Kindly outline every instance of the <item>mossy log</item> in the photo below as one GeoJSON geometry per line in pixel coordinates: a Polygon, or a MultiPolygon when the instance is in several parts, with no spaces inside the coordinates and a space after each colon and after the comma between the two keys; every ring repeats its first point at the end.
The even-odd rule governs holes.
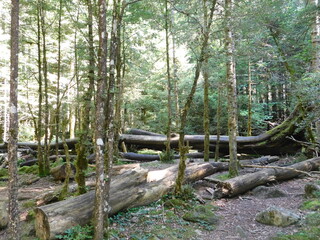
{"type": "MultiPolygon", "coordinates": [[[[297,139],[304,139],[304,128],[298,125],[303,121],[307,110],[302,111],[301,106],[297,105],[291,115],[282,123],[276,127],[264,133],[257,136],[237,136],[238,153],[251,153],[264,155],[265,154],[279,154],[294,153],[301,148],[300,144],[289,139],[288,136],[293,136],[297,139]]],[[[160,150],[164,150],[167,138],[164,136],[138,135],[122,134],[119,141],[124,141],[128,147],[131,145],[137,148],[147,148],[160,150]]],[[[203,150],[204,139],[204,135],[185,135],[184,141],[189,144],[189,146],[195,149],[203,150]]],[[[220,152],[228,154],[229,149],[229,136],[220,136],[220,152]]],[[[210,150],[215,152],[215,147],[217,140],[217,136],[211,135],[209,139],[210,143],[210,150]]],[[[179,135],[171,138],[170,144],[172,148],[178,148],[179,135]]]]}
{"type": "Polygon", "coordinates": [[[272,168],[272,166],[256,172],[240,176],[218,183],[214,194],[216,198],[229,197],[233,197],[237,195],[242,194],[260,185],[263,185],[270,182],[287,180],[298,176],[302,174],[302,172],[306,172],[315,170],[319,170],[320,164],[320,157],[317,157],[301,162],[288,166],[282,168],[280,167],[272,168]]]}
{"type": "MultiPolygon", "coordinates": [[[[141,168],[131,169],[119,175],[112,178],[110,192],[110,199],[109,203],[111,208],[109,215],[113,215],[119,211],[132,207],[140,206],[149,204],[159,199],[168,192],[173,189],[177,172],[177,165],[163,170],[151,171],[141,168]]],[[[55,203],[39,207],[35,209],[36,216],[35,223],[36,235],[41,239],[54,239],[55,235],[59,234],[72,227],[79,224],[82,225],[89,223],[92,217],[94,205],[94,190],[85,194],[55,203]]],[[[226,163],[207,163],[205,164],[189,164],[186,171],[185,182],[192,182],[203,178],[216,172],[229,169],[226,163]]]]}

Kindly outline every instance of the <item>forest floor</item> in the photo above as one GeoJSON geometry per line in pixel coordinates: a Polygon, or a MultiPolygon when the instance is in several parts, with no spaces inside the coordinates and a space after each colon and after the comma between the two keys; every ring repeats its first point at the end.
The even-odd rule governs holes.
{"type": "MultiPolygon", "coordinates": [[[[111,218],[111,239],[157,240],[162,239],[166,240],[183,239],[215,240],[234,239],[262,240],[267,239],[272,239],[279,234],[292,234],[305,229],[305,225],[301,223],[295,224],[285,228],[265,225],[255,221],[255,215],[271,206],[276,206],[291,210],[300,215],[302,220],[311,210],[302,210],[301,207],[306,200],[304,196],[304,185],[311,182],[317,182],[319,185],[320,177],[319,173],[311,176],[307,176],[298,178],[283,182],[275,182],[269,185],[281,190],[287,194],[283,197],[271,198],[263,198],[250,192],[237,197],[226,199],[211,199],[206,196],[205,204],[211,206],[219,220],[217,224],[211,225],[204,222],[193,223],[184,220],[182,217],[186,212],[198,205],[204,204],[193,197],[184,200],[170,205],[170,195],[148,206],[131,209],[127,211],[119,213],[111,218]]],[[[19,196],[22,224],[22,228],[24,235],[22,239],[28,240],[36,239],[33,224],[33,220],[28,220],[28,214],[36,205],[37,200],[49,192],[54,192],[61,184],[52,181],[50,177],[40,179],[33,175],[28,175],[24,174],[19,176],[20,188],[19,196]]],[[[210,195],[206,189],[213,187],[212,182],[204,180],[196,183],[189,187],[189,193],[192,186],[197,196],[203,196],[204,192],[210,195]]],[[[178,163],[166,164],[155,162],[141,164],[141,166],[150,170],[166,168],[178,163]]],[[[0,204],[7,199],[7,182],[0,182],[0,204]]],[[[90,236],[91,227],[74,229],[70,234],[85,236],[86,230],[90,236]]],[[[210,178],[222,178],[227,176],[226,172],[213,174],[210,178]]],[[[0,240],[8,240],[6,231],[3,229],[0,233],[0,240]]],[[[315,238],[310,235],[303,238],[280,238],[282,239],[318,239],[319,235],[315,238]]],[[[279,161],[284,164],[295,160],[292,158],[284,158],[279,161]]],[[[240,174],[244,174],[258,170],[253,169],[243,169],[240,174]]],[[[320,211],[320,206],[315,210],[320,211]]],[[[74,239],[65,237],[64,239],[74,239]]]]}

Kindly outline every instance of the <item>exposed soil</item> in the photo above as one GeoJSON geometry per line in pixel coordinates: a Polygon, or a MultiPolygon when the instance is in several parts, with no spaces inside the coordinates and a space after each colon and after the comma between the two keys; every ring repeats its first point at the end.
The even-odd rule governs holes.
{"type": "MultiPolygon", "coordinates": [[[[258,196],[254,196],[251,192],[245,194],[231,199],[206,200],[206,203],[218,206],[216,213],[220,218],[219,224],[213,229],[198,228],[196,231],[197,236],[191,238],[206,240],[213,239],[217,240],[232,239],[245,239],[260,240],[269,239],[279,233],[293,233],[299,230],[299,224],[284,228],[265,225],[259,223],[255,221],[255,215],[270,206],[277,206],[292,210],[299,214],[303,217],[304,211],[299,210],[299,207],[304,200],[304,187],[306,183],[313,182],[320,179],[319,174],[315,174],[311,177],[303,177],[280,183],[271,184],[284,191],[287,195],[286,197],[272,198],[265,199],[258,196]]],[[[48,192],[53,192],[59,185],[59,183],[54,183],[50,177],[39,179],[32,175],[19,176],[21,184],[24,183],[20,188],[19,195],[19,201],[21,212],[21,218],[23,221],[23,232],[30,236],[22,239],[35,239],[32,224],[25,221],[27,213],[34,206],[27,206],[26,202],[35,202],[48,192]],[[28,181],[32,184],[27,185],[28,181]]],[[[133,219],[129,219],[125,231],[131,232],[140,228],[132,215],[133,219]]],[[[142,165],[146,168],[153,169],[165,168],[173,164],[147,163],[142,165]]],[[[4,201],[7,197],[7,189],[4,183],[0,183],[0,201],[4,201]]],[[[197,193],[201,195],[202,187],[206,187],[209,183],[205,181],[201,181],[196,184],[197,193]]],[[[7,239],[6,230],[0,231],[0,239],[7,239]]],[[[160,218],[152,223],[162,225],[164,220],[160,218]]],[[[113,238],[116,239],[130,239],[130,234],[123,234],[123,238],[113,238]]],[[[248,170],[242,170],[240,174],[244,174],[250,171],[256,171],[253,169],[248,170]]],[[[161,238],[151,238],[152,239],[171,239],[166,237],[161,238]]],[[[282,159],[283,162],[289,159],[282,159]]],[[[113,225],[114,228],[118,226],[113,225]]]]}

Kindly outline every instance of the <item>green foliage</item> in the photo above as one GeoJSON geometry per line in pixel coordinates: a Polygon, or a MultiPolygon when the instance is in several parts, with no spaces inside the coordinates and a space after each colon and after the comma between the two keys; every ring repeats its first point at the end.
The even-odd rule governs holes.
{"type": "Polygon", "coordinates": [[[63,164],[64,164],[63,158],[57,158],[59,159],[50,164],[50,168],[54,168],[63,164]]]}
{"type": "Polygon", "coordinates": [[[220,174],[216,176],[216,178],[223,181],[226,180],[230,179],[230,177],[229,173],[224,173],[226,174],[220,174]]]}
{"type": "Polygon", "coordinates": [[[162,152],[150,149],[140,149],[142,150],[138,150],[138,154],[142,154],[153,155],[157,155],[162,152]]]}
{"type": "Polygon", "coordinates": [[[38,165],[33,165],[31,166],[24,166],[19,168],[18,171],[19,174],[32,174],[37,175],[38,173],[38,165]]]}
{"type": "Polygon", "coordinates": [[[281,234],[278,236],[271,239],[273,240],[318,240],[320,237],[320,228],[318,227],[313,227],[308,229],[300,231],[291,235],[281,235],[281,234]]]}
{"type": "Polygon", "coordinates": [[[161,162],[165,163],[169,163],[174,161],[174,157],[175,153],[174,150],[171,149],[169,152],[169,154],[166,150],[162,151],[159,155],[160,159],[161,162]]]}
{"type": "Polygon", "coordinates": [[[55,236],[57,239],[68,240],[85,240],[92,239],[93,231],[93,227],[88,225],[82,226],[78,225],[65,231],[64,234],[55,236]]]}
{"type": "Polygon", "coordinates": [[[319,211],[320,209],[320,199],[313,199],[311,200],[305,201],[300,208],[303,210],[319,211]]]}
{"type": "Polygon", "coordinates": [[[22,202],[22,207],[27,208],[31,208],[36,206],[36,202],[33,200],[29,200],[31,201],[27,201],[23,203],[22,202]]]}
{"type": "Polygon", "coordinates": [[[0,177],[5,177],[9,176],[8,169],[2,168],[0,168],[0,177]]]}

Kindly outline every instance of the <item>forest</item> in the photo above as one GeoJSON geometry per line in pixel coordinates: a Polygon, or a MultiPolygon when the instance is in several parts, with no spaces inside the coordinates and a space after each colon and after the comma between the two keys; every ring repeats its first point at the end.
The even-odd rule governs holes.
{"type": "Polygon", "coordinates": [[[0,21],[0,239],[96,239],[204,239],[320,239],[320,214],[320,12],[318,0],[32,0],[1,0],[0,21]]]}

